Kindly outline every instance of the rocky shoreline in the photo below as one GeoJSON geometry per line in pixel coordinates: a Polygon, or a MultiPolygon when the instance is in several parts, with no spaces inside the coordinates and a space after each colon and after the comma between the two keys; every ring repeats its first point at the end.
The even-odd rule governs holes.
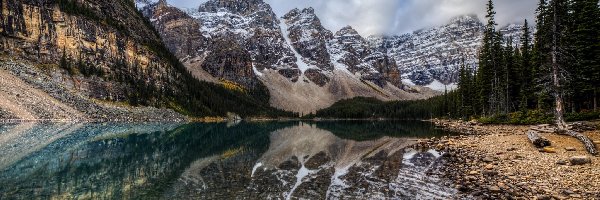
{"type": "MultiPolygon", "coordinates": [[[[444,178],[455,183],[456,189],[460,192],[457,198],[470,199],[600,199],[600,159],[588,154],[581,143],[574,138],[552,134],[543,135],[552,141],[552,147],[540,149],[531,144],[525,134],[530,126],[498,125],[483,125],[475,122],[432,120],[436,125],[448,131],[459,133],[461,135],[438,138],[433,138],[419,142],[415,148],[432,148],[444,152],[443,157],[448,163],[440,170],[444,178]]],[[[600,132],[597,128],[593,130],[588,129],[582,132],[595,141],[600,141],[600,132]]],[[[587,127],[594,126],[598,127],[599,122],[587,122],[587,127]]]]}

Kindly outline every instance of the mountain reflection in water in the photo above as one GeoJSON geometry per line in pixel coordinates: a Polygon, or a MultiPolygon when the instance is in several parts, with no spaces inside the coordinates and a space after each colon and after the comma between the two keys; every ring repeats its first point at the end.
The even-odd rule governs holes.
{"type": "Polygon", "coordinates": [[[349,122],[276,122],[227,124],[223,123],[166,124],[158,123],[123,124],[118,123],[98,124],[0,124],[0,199],[227,199],[349,199],[358,198],[381,199],[391,198],[424,199],[451,197],[456,191],[439,180],[435,174],[436,168],[443,164],[439,152],[405,149],[419,138],[446,135],[429,123],[413,121],[353,121],[349,122]]]}

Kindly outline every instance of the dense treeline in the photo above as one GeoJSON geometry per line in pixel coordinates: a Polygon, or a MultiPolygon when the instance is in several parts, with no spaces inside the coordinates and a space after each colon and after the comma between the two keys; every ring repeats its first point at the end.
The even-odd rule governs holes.
{"type": "Polygon", "coordinates": [[[598,111],[597,105],[600,76],[600,10],[597,0],[540,0],[538,5],[536,18],[537,28],[533,38],[529,37],[531,32],[526,21],[521,38],[521,44],[513,44],[510,39],[502,38],[499,32],[495,30],[496,23],[493,2],[489,0],[487,14],[487,23],[482,46],[479,57],[479,67],[476,71],[467,67],[461,67],[458,95],[456,108],[449,108],[451,117],[459,117],[466,118],[474,116],[515,118],[516,115],[528,116],[532,113],[547,113],[558,112],[556,116],[562,116],[564,112],[575,113],[598,111]]]}
{"type": "Polygon", "coordinates": [[[600,87],[600,10],[597,0],[540,0],[536,13],[537,27],[533,39],[529,23],[525,20],[520,44],[514,44],[510,38],[504,38],[496,28],[495,14],[493,2],[489,0],[487,6],[487,19],[482,46],[479,55],[479,65],[477,69],[463,65],[460,69],[459,89],[428,100],[383,103],[372,99],[353,99],[340,102],[329,108],[317,112],[316,117],[355,118],[381,117],[402,119],[440,117],[469,119],[476,118],[495,123],[551,123],[556,115],[560,122],[565,114],[567,120],[580,120],[600,117],[597,101],[600,87]]]}
{"type": "Polygon", "coordinates": [[[344,100],[337,102],[329,108],[323,109],[318,111],[314,114],[306,116],[306,118],[311,118],[315,117],[324,118],[360,119],[373,118],[402,119],[408,120],[415,119],[426,119],[442,115],[446,99],[447,96],[439,96],[427,100],[413,101],[400,101],[384,102],[374,98],[358,97],[352,99],[344,100]]]}
{"type": "MultiPolygon", "coordinates": [[[[221,85],[201,81],[195,78],[161,42],[145,38],[141,43],[169,64],[165,72],[157,71],[159,64],[151,63],[144,70],[135,63],[129,63],[123,59],[113,60],[114,64],[107,69],[100,68],[81,58],[70,58],[63,53],[59,66],[72,75],[79,73],[86,77],[95,76],[107,80],[114,81],[124,84],[129,88],[125,97],[121,97],[129,104],[135,106],[139,105],[170,108],[187,115],[196,117],[211,116],[226,116],[229,111],[245,117],[256,117],[260,116],[267,117],[297,117],[297,113],[287,112],[270,107],[268,89],[262,84],[253,89],[242,91],[229,90],[221,85]],[[158,73],[158,80],[149,77],[158,73]]],[[[122,34],[131,34],[124,25],[110,17],[101,17],[93,10],[73,0],[56,0],[62,11],[74,15],[85,17],[90,20],[104,23],[109,26],[114,28],[122,34]]],[[[123,3],[123,6],[131,6],[140,19],[144,19],[144,25],[158,36],[158,34],[151,24],[135,7],[130,1],[118,1],[114,3],[123,3]]]]}

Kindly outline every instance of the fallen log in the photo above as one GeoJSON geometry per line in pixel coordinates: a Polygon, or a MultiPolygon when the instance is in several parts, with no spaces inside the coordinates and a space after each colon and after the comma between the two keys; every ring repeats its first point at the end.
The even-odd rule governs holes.
{"type": "Polygon", "coordinates": [[[594,155],[598,155],[598,151],[596,148],[596,146],[591,139],[590,139],[586,136],[578,132],[570,130],[567,130],[563,131],[559,131],[558,134],[562,135],[566,135],[577,138],[580,141],[584,144],[585,148],[590,154],[594,155]]]}
{"type": "Polygon", "coordinates": [[[542,148],[547,146],[551,146],[551,141],[541,136],[538,131],[533,130],[529,130],[527,133],[527,135],[530,141],[538,148],[542,148]]]}
{"type": "Polygon", "coordinates": [[[540,132],[551,133],[555,133],[556,131],[556,129],[552,128],[543,128],[535,127],[531,127],[530,130],[532,130],[540,132]]]}

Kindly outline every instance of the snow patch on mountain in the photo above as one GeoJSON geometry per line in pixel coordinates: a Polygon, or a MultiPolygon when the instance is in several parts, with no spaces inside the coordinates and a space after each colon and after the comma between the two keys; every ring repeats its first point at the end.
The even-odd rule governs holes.
{"type": "Polygon", "coordinates": [[[296,57],[296,64],[301,71],[303,73],[310,68],[314,67],[305,62],[303,58],[294,47],[290,38],[289,37],[289,28],[284,19],[279,19],[280,23],[279,25],[283,36],[287,44],[293,52],[295,57],[296,57]]]}
{"type": "Polygon", "coordinates": [[[136,8],[141,10],[142,9],[148,6],[157,4],[158,2],[159,4],[159,0],[136,0],[135,2],[136,8]]]}
{"type": "Polygon", "coordinates": [[[446,84],[444,84],[437,80],[434,80],[434,81],[424,87],[427,87],[433,90],[444,92],[445,91],[451,91],[457,89],[458,87],[456,83],[446,84]]]}
{"type": "Polygon", "coordinates": [[[200,31],[202,32],[204,37],[210,38],[222,36],[228,34],[232,34],[239,37],[246,39],[252,36],[248,30],[251,30],[249,26],[251,20],[243,16],[224,11],[225,10],[214,13],[210,12],[203,12],[191,10],[187,10],[189,16],[198,19],[202,24],[200,31]]]}

